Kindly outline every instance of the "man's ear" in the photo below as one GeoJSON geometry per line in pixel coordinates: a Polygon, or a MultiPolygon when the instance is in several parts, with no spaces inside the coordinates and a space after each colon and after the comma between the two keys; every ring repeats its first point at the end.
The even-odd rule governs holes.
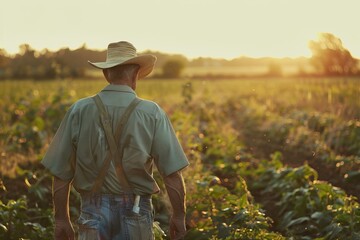
{"type": "Polygon", "coordinates": [[[136,88],[137,79],[138,77],[137,76],[132,80],[131,87],[134,91],[136,88]]]}
{"type": "Polygon", "coordinates": [[[103,74],[107,81],[110,83],[109,80],[108,76],[108,72],[107,69],[103,69],[102,72],[103,70],[103,74]]]}
{"type": "Polygon", "coordinates": [[[136,88],[136,84],[139,76],[139,72],[140,66],[136,71],[135,75],[132,81],[132,86],[131,86],[134,91],[136,88]]]}

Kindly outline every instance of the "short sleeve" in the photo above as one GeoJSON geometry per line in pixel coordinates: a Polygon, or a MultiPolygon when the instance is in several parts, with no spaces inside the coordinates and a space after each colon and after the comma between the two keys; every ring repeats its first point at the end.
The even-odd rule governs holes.
{"type": "Polygon", "coordinates": [[[188,160],[177,138],[174,130],[170,121],[166,115],[164,111],[160,110],[156,122],[155,132],[151,152],[151,156],[154,158],[157,168],[162,176],[167,176],[188,166],[189,164],[188,160]]]}
{"type": "Polygon", "coordinates": [[[76,141],[76,121],[74,111],[74,106],[72,106],[67,112],[58,129],[44,157],[41,162],[53,175],[63,180],[70,180],[73,178],[75,169],[75,161],[76,149],[75,145],[76,141]]]}

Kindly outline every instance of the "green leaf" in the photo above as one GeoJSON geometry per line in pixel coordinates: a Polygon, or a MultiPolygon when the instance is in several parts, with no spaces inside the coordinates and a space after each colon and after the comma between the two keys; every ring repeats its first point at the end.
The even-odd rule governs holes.
{"type": "Polygon", "coordinates": [[[286,226],[288,228],[295,225],[301,224],[310,220],[310,218],[308,217],[302,217],[295,219],[289,222],[286,226]]]}
{"type": "Polygon", "coordinates": [[[326,226],[331,222],[332,218],[328,213],[322,212],[315,212],[311,215],[311,219],[314,219],[317,224],[324,226],[326,226]]]}
{"type": "Polygon", "coordinates": [[[316,219],[320,219],[324,217],[326,215],[324,213],[320,212],[314,212],[311,216],[311,218],[316,219]]]}
{"type": "Polygon", "coordinates": [[[0,229],[3,229],[6,233],[8,231],[7,227],[4,225],[0,223],[0,229]]]}

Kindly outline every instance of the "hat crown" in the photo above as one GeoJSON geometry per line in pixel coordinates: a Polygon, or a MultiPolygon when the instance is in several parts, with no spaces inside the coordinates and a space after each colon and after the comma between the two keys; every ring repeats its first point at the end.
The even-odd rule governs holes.
{"type": "Polygon", "coordinates": [[[127,58],[132,58],[136,56],[137,56],[136,49],[131,43],[124,41],[120,41],[122,42],[111,43],[108,45],[107,54],[107,61],[112,61],[116,60],[120,58],[122,59],[127,58]]]}

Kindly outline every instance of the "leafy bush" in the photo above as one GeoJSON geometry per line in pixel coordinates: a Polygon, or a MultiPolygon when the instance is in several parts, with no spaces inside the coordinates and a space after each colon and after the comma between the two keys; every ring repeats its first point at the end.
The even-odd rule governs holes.
{"type": "Polygon", "coordinates": [[[354,155],[360,157],[360,121],[353,121],[344,122],[331,129],[327,129],[325,136],[325,140],[330,147],[337,153],[341,155],[354,155]]]}
{"type": "Polygon", "coordinates": [[[231,194],[228,189],[220,185],[220,179],[211,176],[202,181],[197,181],[197,191],[190,196],[191,205],[188,209],[188,213],[194,224],[196,221],[196,227],[192,229],[187,235],[186,239],[285,239],[280,235],[269,230],[272,220],[266,216],[260,209],[248,200],[249,193],[246,189],[245,181],[238,191],[244,194],[240,195],[231,194]]]}
{"type": "Polygon", "coordinates": [[[47,208],[29,208],[28,204],[28,200],[26,196],[22,196],[16,200],[9,200],[7,203],[0,201],[0,238],[3,239],[52,239],[53,235],[53,227],[52,210],[47,208]]]}
{"type": "Polygon", "coordinates": [[[264,162],[259,165],[256,172],[258,178],[251,188],[260,192],[261,198],[264,204],[275,209],[277,222],[275,227],[281,232],[285,232],[288,236],[301,237],[301,239],[312,239],[316,238],[335,239],[355,239],[360,237],[360,208],[358,202],[352,197],[347,196],[344,191],[325,182],[317,181],[317,174],[315,170],[306,165],[298,168],[284,168],[279,160],[280,154],[275,154],[271,162],[264,162]]]}

